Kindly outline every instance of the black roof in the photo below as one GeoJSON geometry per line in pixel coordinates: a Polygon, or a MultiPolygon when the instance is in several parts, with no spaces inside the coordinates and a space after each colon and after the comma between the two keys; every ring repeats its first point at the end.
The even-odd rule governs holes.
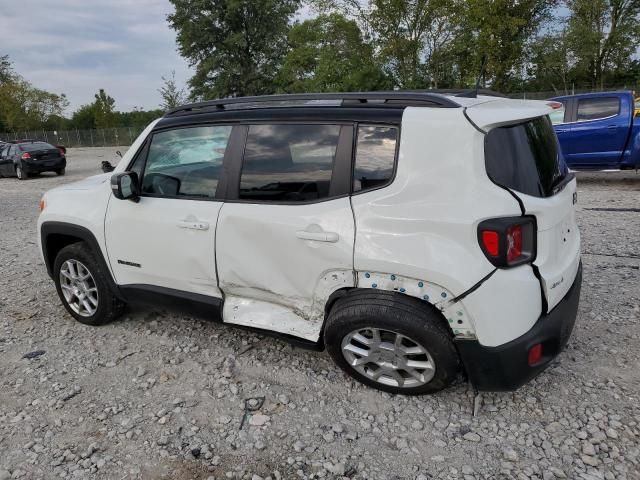
{"type": "Polygon", "coordinates": [[[294,94],[239,97],[213,100],[189,104],[172,109],[166,113],[165,117],[229,110],[289,107],[326,107],[330,106],[343,107],[396,107],[419,106],[438,108],[458,108],[462,106],[448,96],[438,93],[433,93],[426,91],[411,92],[407,91],[394,91],[390,92],[362,92],[328,93],[294,94]]]}

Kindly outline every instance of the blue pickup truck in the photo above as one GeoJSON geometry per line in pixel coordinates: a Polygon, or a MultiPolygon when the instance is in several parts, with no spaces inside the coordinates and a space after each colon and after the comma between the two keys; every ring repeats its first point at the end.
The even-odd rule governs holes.
{"type": "Polygon", "coordinates": [[[635,116],[635,106],[633,93],[629,91],[620,92],[602,92],[550,98],[560,104],[551,117],[567,165],[573,169],[627,169],[640,168],[640,118],[635,116]]]}

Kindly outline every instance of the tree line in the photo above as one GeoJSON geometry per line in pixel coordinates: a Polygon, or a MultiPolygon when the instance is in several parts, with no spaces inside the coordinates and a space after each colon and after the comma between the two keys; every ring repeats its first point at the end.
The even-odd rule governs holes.
{"type": "Polygon", "coordinates": [[[170,0],[175,10],[166,19],[177,35],[178,50],[195,71],[186,91],[177,85],[174,72],[164,78],[159,92],[162,102],[157,110],[120,112],[115,109],[115,100],[100,88],[91,102],[81,106],[68,117],[64,115],[69,103],[65,95],[41,91],[15,72],[8,56],[0,56],[0,131],[41,129],[54,130],[143,126],[169,109],[190,100],[222,97],[302,92],[469,88],[474,85],[484,56],[488,58],[481,85],[505,93],[526,91],[568,93],[573,89],[597,89],[640,86],[640,62],[637,57],[640,38],[640,0],[433,0],[199,0],[170,0]]]}
{"type": "Polygon", "coordinates": [[[95,94],[93,102],[82,105],[68,117],[63,115],[70,104],[65,94],[57,94],[38,89],[16,72],[8,55],[0,56],[0,132],[10,132],[42,130],[53,131],[132,127],[141,128],[160,116],[167,110],[187,101],[184,89],[179,88],[175,79],[175,71],[170,76],[162,77],[163,84],[159,91],[162,101],[158,109],[146,110],[135,108],[127,113],[115,110],[115,100],[102,88],[95,94]]]}
{"type": "Polygon", "coordinates": [[[449,88],[470,88],[476,81],[483,56],[489,57],[482,85],[504,93],[527,91],[569,92],[572,88],[601,89],[606,86],[637,85],[640,81],[640,64],[637,57],[640,34],[640,0],[415,0],[312,0],[303,4],[316,14],[313,18],[294,20],[302,4],[299,0],[170,0],[176,11],[167,18],[177,35],[179,50],[196,71],[190,81],[191,95],[194,99],[289,92],[449,88]]]}

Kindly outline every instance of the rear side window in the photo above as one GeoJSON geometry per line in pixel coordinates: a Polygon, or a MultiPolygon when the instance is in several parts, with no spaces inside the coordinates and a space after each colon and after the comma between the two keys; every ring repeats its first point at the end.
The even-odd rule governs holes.
{"type": "Polygon", "coordinates": [[[379,188],[391,182],[393,176],[395,163],[398,129],[394,127],[382,126],[358,126],[356,156],[354,169],[353,188],[354,192],[379,188]]]}
{"type": "Polygon", "coordinates": [[[203,127],[184,128],[156,133],[153,137],[150,145],[142,179],[142,193],[155,196],[168,197],[181,197],[209,199],[214,198],[221,173],[223,161],[232,126],[205,126],[203,127]]]}
{"type": "Polygon", "coordinates": [[[577,121],[584,121],[601,119],[618,115],[620,108],[620,99],[616,97],[600,97],[598,98],[593,98],[579,99],[577,111],[577,121]]]}
{"type": "Polygon", "coordinates": [[[328,197],[341,128],[339,125],[250,125],[247,137],[241,174],[239,198],[244,200],[302,202],[323,199],[328,197]]]}
{"type": "Polygon", "coordinates": [[[485,136],[485,163],[487,174],[497,184],[525,194],[540,197],[552,196],[568,175],[568,169],[560,154],[557,139],[550,121],[547,117],[541,117],[517,125],[494,128],[485,136]]]}

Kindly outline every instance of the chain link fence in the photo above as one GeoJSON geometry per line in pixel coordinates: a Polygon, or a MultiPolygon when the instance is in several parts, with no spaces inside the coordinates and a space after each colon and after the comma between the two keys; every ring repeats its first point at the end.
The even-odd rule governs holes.
{"type": "Polygon", "coordinates": [[[10,141],[27,139],[47,142],[54,145],[61,145],[68,148],[75,147],[96,147],[119,146],[130,146],[139,134],[143,131],[144,127],[121,127],[119,128],[96,129],[90,130],[74,130],[52,131],[38,130],[18,131],[6,133],[0,133],[0,141],[10,141]]]}

